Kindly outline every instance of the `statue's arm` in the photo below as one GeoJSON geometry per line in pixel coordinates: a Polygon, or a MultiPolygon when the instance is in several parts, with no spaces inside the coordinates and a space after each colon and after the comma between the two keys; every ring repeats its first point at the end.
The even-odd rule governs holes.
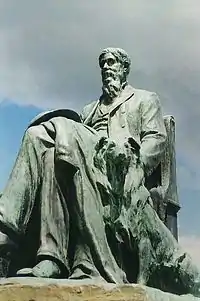
{"type": "Polygon", "coordinates": [[[84,107],[81,112],[80,115],[81,121],[84,122],[87,116],[86,112],[86,108],[84,107]]]}
{"type": "Polygon", "coordinates": [[[90,114],[96,103],[96,101],[94,101],[88,104],[83,108],[81,113],[80,116],[82,122],[84,122],[88,116],[90,114]]]}
{"type": "Polygon", "coordinates": [[[159,98],[156,93],[150,93],[148,97],[141,102],[141,115],[142,113],[141,120],[142,124],[141,137],[141,146],[140,153],[141,159],[144,165],[145,174],[150,175],[160,162],[163,153],[166,145],[166,136],[167,138],[166,129],[164,123],[161,106],[159,98]]]}

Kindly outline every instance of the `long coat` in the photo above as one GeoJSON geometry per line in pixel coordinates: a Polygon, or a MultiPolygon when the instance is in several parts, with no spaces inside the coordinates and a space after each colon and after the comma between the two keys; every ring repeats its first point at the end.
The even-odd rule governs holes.
{"type": "MultiPolygon", "coordinates": [[[[108,136],[117,141],[123,140],[126,141],[128,137],[133,137],[136,142],[140,145],[140,155],[147,175],[151,174],[151,173],[159,163],[165,147],[166,137],[166,131],[164,123],[160,101],[158,96],[156,93],[147,91],[146,90],[136,89],[129,85],[127,85],[114,105],[109,113],[108,128],[108,136]]],[[[48,120],[56,116],[61,116],[74,119],[74,120],[79,121],[78,116],[73,111],[60,109],[62,110],[54,110],[42,113],[32,120],[29,126],[35,125],[48,120]]],[[[85,106],[82,111],[81,118],[84,124],[90,126],[92,118],[98,105],[101,100],[97,100],[85,106]]]]}
{"type": "Polygon", "coordinates": [[[30,126],[38,125],[43,122],[47,128],[49,121],[55,130],[55,147],[56,159],[70,163],[77,169],[73,179],[76,190],[76,199],[72,200],[77,212],[76,217],[78,217],[77,223],[79,223],[80,237],[84,240],[77,244],[74,265],[88,265],[88,256],[96,268],[105,279],[109,281],[118,283],[126,281],[126,272],[117,261],[110,248],[110,242],[105,231],[106,221],[115,233],[119,230],[118,240],[124,238],[119,236],[121,230],[128,234],[130,228],[135,238],[138,232],[136,222],[133,223],[134,219],[133,209],[141,199],[145,203],[149,197],[148,191],[144,186],[144,174],[145,172],[148,176],[159,163],[165,147],[166,133],[160,103],[158,97],[155,93],[135,89],[130,86],[126,86],[109,113],[108,124],[108,135],[109,139],[115,141],[116,145],[120,145],[120,149],[115,151],[114,158],[108,162],[104,162],[107,169],[100,170],[94,165],[95,150],[95,146],[99,139],[98,133],[90,127],[93,116],[100,100],[98,100],[86,106],[81,115],[82,123],[72,121],[81,121],[76,113],[66,110],[55,110],[48,112],[42,114],[32,121],[30,126]],[[131,162],[128,162],[127,156],[122,154],[124,150],[123,145],[129,138],[132,138],[140,149],[139,155],[140,159],[137,165],[137,155],[131,153],[131,162]],[[106,208],[108,208],[108,215],[106,216],[106,208]],[[85,237],[88,239],[84,242],[85,237]]]}

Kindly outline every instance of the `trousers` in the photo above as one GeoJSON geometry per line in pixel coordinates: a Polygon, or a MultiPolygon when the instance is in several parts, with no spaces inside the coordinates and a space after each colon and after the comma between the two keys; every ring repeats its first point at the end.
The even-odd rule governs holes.
{"type": "Polygon", "coordinates": [[[38,256],[48,255],[57,259],[67,266],[67,254],[69,237],[69,219],[67,207],[65,200],[56,177],[54,160],[55,150],[55,130],[51,122],[32,127],[26,131],[22,141],[21,147],[14,166],[6,186],[0,199],[0,220],[2,224],[12,231],[18,236],[25,234],[32,211],[36,201],[38,201],[40,216],[37,216],[37,222],[40,223],[40,247],[38,251],[38,256]],[[36,199],[37,194],[41,197],[36,199]]]}

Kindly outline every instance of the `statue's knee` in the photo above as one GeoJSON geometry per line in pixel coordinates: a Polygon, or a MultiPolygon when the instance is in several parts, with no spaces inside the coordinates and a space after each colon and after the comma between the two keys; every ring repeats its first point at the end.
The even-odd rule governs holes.
{"type": "Polygon", "coordinates": [[[41,127],[39,126],[31,126],[33,127],[29,127],[26,131],[24,135],[25,138],[28,137],[32,139],[37,139],[41,134],[41,127]]]}

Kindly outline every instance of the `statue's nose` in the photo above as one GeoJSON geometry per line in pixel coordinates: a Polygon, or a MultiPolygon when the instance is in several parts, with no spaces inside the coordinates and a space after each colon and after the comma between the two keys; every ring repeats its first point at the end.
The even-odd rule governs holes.
{"type": "Polygon", "coordinates": [[[108,69],[109,66],[108,65],[106,61],[103,66],[103,69],[108,69]]]}

